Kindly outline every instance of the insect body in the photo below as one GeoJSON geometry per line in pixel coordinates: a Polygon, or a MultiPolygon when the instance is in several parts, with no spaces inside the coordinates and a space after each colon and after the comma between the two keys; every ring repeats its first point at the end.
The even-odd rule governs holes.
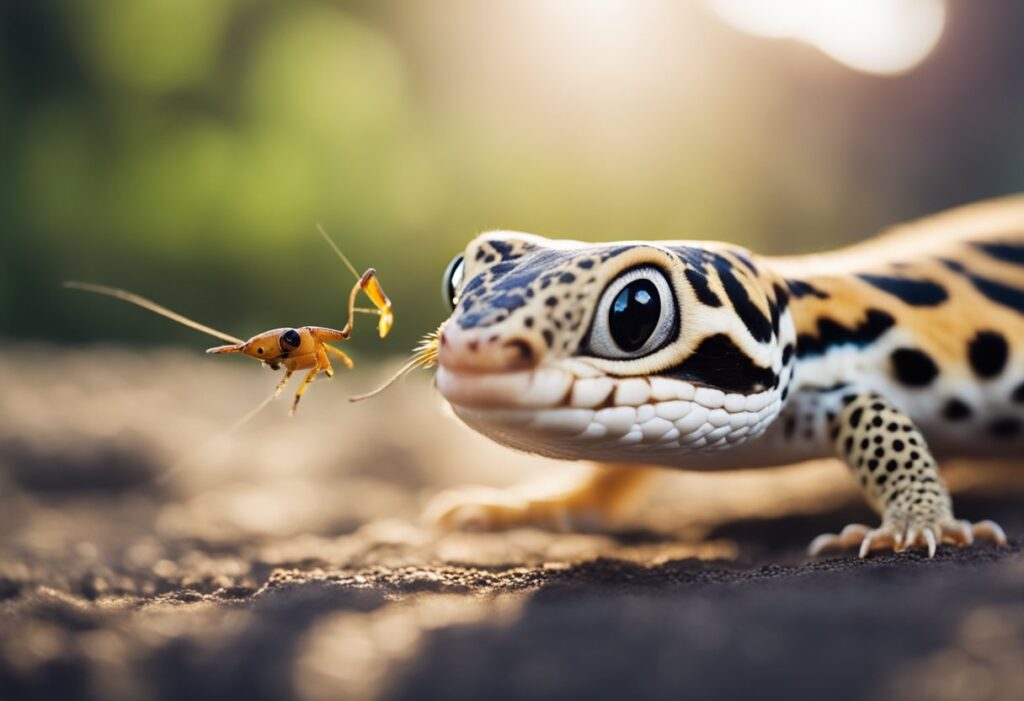
{"type": "Polygon", "coordinates": [[[342,329],[314,326],[271,329],[244,340],[194,321],[141,296],[121,289],[79,282],[65,282],[63,286],[114,297],[136,305],[194,329],[228,342],[228,344],[206,349],[209,354],[241,353],[261,361],[263,365],[273,370],[286,369],[271,398],[277,398],[295,371],[308,370],[294,397],[290,414],[294,414],[303,394],[319,373],[323,372],[329,378],[335,374],[328,356],[333,355],[349,369],[353,367],[352,359],[336,347],[329,345],[333,341],[346,341],[353,331],[355,313],[378,314],[378,334],[382,339],[389,333],[394,321],[392,306],[380,283],[375,270],[371,268],[360,275],[324,231],[320,229],[321,234],[358,279],[348,295],[348,320],[342,329]],[[372,309],[356,307],[356,300],[360,291],[364,291],[376,307],[372,309]]]}

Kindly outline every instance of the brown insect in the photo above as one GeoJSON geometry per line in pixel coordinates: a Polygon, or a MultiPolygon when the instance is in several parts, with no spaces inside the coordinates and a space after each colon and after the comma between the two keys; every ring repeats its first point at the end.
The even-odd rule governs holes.
{"type": "Polygon", "coordinates": [[[391,329],[394,319],[391,303],[384,291],[374,269],[370,268],[360,275],[322,228],[318,227],[321,234],[357,279],[349,294],[347,322],[342,329],[314,326],[272,329],[243,340],[194,321],[139,295],[121,289],[81,282],[65,282],[63,286],[118,298],[146,309],[184,325],[225,341],[229,344],[210,348],[205,352],[213,354],[241,353],[260,360],[264,366],[274,370],[284,367],[286,372],[276,387],[271,399],[278,397],[293,373],[299,370],[308,370],[296,392],[290,411],[293,415],[303,394],[319,373],[323,372],[328,377],[333,377],[334,371],[330,361],[332,355],[351,370],[354,362],[341,350],[331,345],[330,341],[346,341],[353,332],[355,313],[379,314],[378,331],[380,338],[384,338],[391,329]],[[364,292],[377,308],[371,309],[356,307],[356,300],[360,291],[364,292]]]}

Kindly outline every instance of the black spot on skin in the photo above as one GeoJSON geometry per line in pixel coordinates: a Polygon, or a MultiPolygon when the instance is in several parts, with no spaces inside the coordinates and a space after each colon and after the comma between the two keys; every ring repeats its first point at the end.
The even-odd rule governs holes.
{"type": "Polygon", "coordinates": [[[876,476],[875,481],[878,486],[883,486],[887,481],[888,475],[884,473],[881,473],[876,476]]]}
{"type": "Polygon", "coordinates": [[[869,470],[873,471],[878,468],[879,462],[877,459],[870,459],[867,463],[869,470]]]}
{"type": "Polygon", "coordinates": [[[854,442],[854,438],[852,436],[848,436],[845,440],[844,445],[844,452],[849,455],[852,451],[854,442]]]}
{"type": "Polygon", "coordinates": [[[1012,394],[1012,399],[1016,402],[1020,403],[1024,403],[1024,381],[1015,388],[1012,394]]]}
{"type": "Polygon", "coordinates": [[[882,436],[880,435],[876,435],[873,440],[873,441],[876,445],[880,445],[882,444],[884,440],[882,436]]]}
{"type": "Polygon", "coordinates": [[[753,302],[746,289],[733,273],[733,266],[724,257],[716,256],[714,260],[714,266],[725,291],[738,316],[756,341],[763,343],[770,340],[772,331],[769,320],[753,302]]]}
{"type": "Polygon", "coordinates": [[[878,427],[882,427],[880,426],[884,423],[881,417],[876,416],[871,420],[871,425],[877,428],[878,427]]]}
{"type": "Polygon", "coordinates": [[[577,266],[582,269],[587,270],[592,268],[594,264],[594,261],[590,259],[584,259],[577,262],[577,266]]]}
{"type": "Polygon", "coordinates": [[[558,305],[558,299],[553,296],[549,296],[545,301],[545,305],[551,307],[558,305]]]}
{"type": "Polygon", "coordinates": [[[542,330],[542,335],[548,348],[551,348],[553,344],[553,333],[547,329],[542,330]]]}
{"type": "Polygon", "coordinates": [[[759,271],[753,261],[744,253],[737,251],[732,251],[733,255],[751,272],[755,275],[757,275],[759,271]]]}
{"type": "Polygon", "coordinates": [[[880,458],[881,458],[885,455],[885,451],[882,447],[878,447],[874,452],[875,457],[880,458]]]}
{"type": "Polygon", "coordinates": [[[715,334],[704,339],[691,355],[678,365],[661,373],[686,381],[694,381],[716,387],[725,391],[734,391],[745,393],[760,391],[777,386],[779,377],[769,368],[757,365],[726,334],[715,334]]]}
{"type": "Polygon", "coordinates": [[[787,386],[783,388],[781,395],[781,400],[784,401],[788,398],[789,391],[789,387],[787,386]]]}
{"type": "Polygon", "coordinates": [[[984,378],[991,378],[1000,374],[1005,367],[1009,354],[1009,346],[1004,336],[998,332],[990,331],[980,331],[968,344],[968,357],[971,367],[978,376],[984,378]]]}
{"type": "Polygon", "coordinates": [[[789,293],[776,283],[773,283],[772,287],[775,297],[775,301],[780,314],[784,312],[788,308],[789,300],[789,293]]]}
{"type": "Polygon", "coordinates": [[[502,261],[512,260],[521,256],[513,255],[513,244],[501,241],[493,240],[488,242],[494,251],[500,255],[502,261]]]}
{"type": "Polygon", "coordinates": [[[568,272],[564,272],[558,278],[560,283],[567,284],[574,282],[576,278],[574,274],[568,272]]]}
{"type": "Polygon", "coordinates": [[[943,415],[947,420],[954,421],[959,421],[967,419],[971,416],[973,412],[969,406],[961,400],[956,398],[948,400],[943,409],[943,415]]]}
{"type": "Polygon", "coordinates": [[[902,440],[897,439],[892,443],[892,447],[895,452],[901,452],[905,449],[905,445],[902,440]]]}
{"type": "Polygon", "coordinates": [[[1010,438],[1016,436],[1021,432],[1022,424],[1021,420],[1015,417],[1005,417],[993,421],[990,425],[990,431],[993,436],[997,438],[1010,438]]]}
{"type": "Polygon", "coordinates": [[[772,332],[775,337],[778,337],[780,332],[780,315],[778,307],[773,301],[769,300],[768,304],[769,308],[770,324],[771,324],[772,332]]]}
{"type": "Polygon", "coordinates": [[[878,402],[872,403],[870,408],[874,411],[879,412],[885,410],[885,404],[878,402]]]}
{"type": "Polygon", "coordinates": [[[898,468],[898,464],[896,460],[889,460],[886,465],[886,470],[889,472],[895,472],[898,468]]]}
{"type": "Polygon", "coordinates": [[[948,299],[948,293],[943,287],[934,282],[926,280],[912,280],[903,278],[864,274],[857,276],[866,282],[912,306],[937,306],[948,299]]]}
{"type": "Polygon", "coordinates": [[[720,307],[722,303],[718,296],[710,289],[707,276],[702,272],[692,268],[687,268],[684,273],[688,281],[694,290],[698,300],[703,304],[712,307],[720,307]]]}
{"type": "Polygon", "coordinates": [[[496,259],[496,257],[492,254],[487,254],[484,259],[484,263],[487,264],[493,263],[496,259]]]}
{"type": "Polygon", "coordinates": [[[891,357],[893,374],[900,383],[913,387],[925,387],[932,383],[938,375],[939,370],[932,358],[921,350],[909,348],[898,348],[892,352],[891,357]]]}
{"type": "Polygon", "coordinates": [[[863,414],[863,407],[858,407],[851,412],[849,420],[850,426],[855,429],[858,427],[863,414]]]}
{"type": "Polygon", "coordinates": [[[826,317],[819,318],[817,322],[817,335],[799,334],[797,341],[797,357],[804,357],[823,354],[832,347],[846,345],[863,346],[873,342],[895,325],[895,318],[886,312],[876,309],[868,309],[865,320],[852,329],[826,317]]]}
{"type": "Polygon", "coordinates": [[[961,263],[950,260],[943,260],[944,264],[950,269],[965,276],[981,294],[996,303],[1009,308],[1024,315],[1024,290],[1006,285],[1002,283],[975,274],[966,269],[961,263]]]}
{"type": "Polygon", "coordinates": [[[887,432],[893,433],[897,431],[898,427],[896,423],[889,423],[886,428],[887,432]]]}
{"type": "Polygon", "coordinates": [[[920,458],[920,454],[916,451],[911,451],[910,456],[911,462],[920,458]]]}
{"type": "Polygon", "coordinates": [[[827,299],[829,295],[806,282],[798,280],[785,280],[786,284],[791,294],[796,298],[802,298],[809,295],[822,299],[827,299]]]}
{"type": "Polygon", "coordinates": [[[870,443],[868,439],[864,438],[861,442],[860,444],[860,448],[861,450],[865,450],[869,447],[870,443]]]}
{"type": "Polygon", "coordinates": [[[529,316],[524,319],[524,325],[528,328],[532,328],[534,323],[533,317],[529,317],[529,316]]]}
{"type": "MultiPolygon", "coordinates": [[[[788,365],[792,357],[793,351],[794,349],[792,344],[788,344],[783,348],[782,359],[782,365],[788,365]]],[[[1021,385],[1022,395],[1024,395],[1024,384],[1021,385]]]]}
{"type": "Polygon", "coordinates": [[[1024,265],[1024,245],[1012,243],[1001,243],[993,242],[989,243],[981,242],[973,244],[978,248],[990,256],[1001,261],[1017,265],[1024,265]]]}
{"type": "Polygon", "coordinates": [[[840,432],[840,426],[836,426],[831,429],[830,436],[831,440],[835,441],[838,437],[840,432]]]}

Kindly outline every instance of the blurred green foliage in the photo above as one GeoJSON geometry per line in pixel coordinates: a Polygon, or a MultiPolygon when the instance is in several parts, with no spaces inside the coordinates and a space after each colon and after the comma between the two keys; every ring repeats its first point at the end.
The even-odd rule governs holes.
{"type": "MultiPolygon", "coordinates": [[[[933,57],[910,74],[889,79],[856,74],[803,47],[742,36],[721,25],[698,4],[659,0],[440,0],[430,3],[243,0],[81,0],[6,3],[0,11],[0,212],[0,334],[10,340],[180,342],[204,346],[194,333],[115,302],[58,289],[61,279],[73,278],[126,287],[241,337],[278,325],[339,324],[351,277],[318,238],[314,223],[322,222],[359,267],[376,266],[397,307],[397,326],[385,349],[400,353],[443,317],[438,278],[447,260],[481,229],[514,228],[570,238],[725,238],[768,252],[815,250],[854,240],[907,217],[1024,187],[1024,52],[1014,30],[1024,19],[1023,9],[1010,1],[954,6],[946,35],[933,57]]],[[[356,340],[364,352],[379,347],[369,324],[356,340]]]]}

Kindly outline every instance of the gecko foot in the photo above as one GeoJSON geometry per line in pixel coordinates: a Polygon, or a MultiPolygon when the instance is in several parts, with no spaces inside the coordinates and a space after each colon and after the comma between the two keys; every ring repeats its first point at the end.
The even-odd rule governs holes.
{"type": "Polygon", "coordinates": [[[603,525],[599,514],[589,509],[581,509],[564,495],[551,495],[540,498],[528,496],[513,490],[494,489],[481,487],[451,490],[440,494],[429,503],[424,513],[424,520],[442,530],[485,531],[498,531],[524,527],[533,527],[555,531],[584,531],[601,530],[603,525]]]}
{"type": "Polygon", "coordinates": [[[912,520],[887,522],[874,529],[862,524],[847,525],[839,534],[821,534],[813,540],[808,548],[809,555],[816,556],[827,549],[839,549],[859,546],[859,557],[864,559],[871,551],[891,548],[895,552],[914,547],[927,547],[929,557],[934,557],[938,543],[950,543],[962,546],[971,546],[976,538],[986,538],[999,545],[1007,545],[1007,539],[1003,529],[991,519],[972,524],[968,521],[949,519],[941,523],[923,523],[912,520]]]}

